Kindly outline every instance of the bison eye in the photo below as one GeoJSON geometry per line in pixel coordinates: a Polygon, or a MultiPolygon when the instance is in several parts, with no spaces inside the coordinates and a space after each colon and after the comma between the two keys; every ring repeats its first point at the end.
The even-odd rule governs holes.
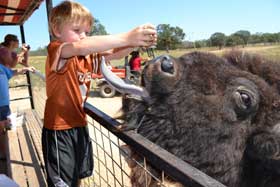
{"type": "Polygon", "coordinates": [[[250,97],[253,97],[251,93],[250,95],[250,92],[243,90],[236,90],[235,95],[234,97],[238,108],[239,108],[239,110],[245,111],[251,108],[252,104],[252,98],[250,97]]]}
{"type": "Polygon", "coordinates": [[[235,111],[239,119],[245,118],[244,119],[251,114],[256,112],[256,111],[258,107],[259,97],[257,93],[252,89],[248,88],[244,86],[239,86],[233,93],[233,97],[235,105],[235,111]]]}
{"type": "Polygon", "coordinates": [[[174,73],[174,69],[173,62],[169,59],[164,58],[162,62],[161,63],[161,67],[162,71],[168,73],[173,74],[174,73]]]}

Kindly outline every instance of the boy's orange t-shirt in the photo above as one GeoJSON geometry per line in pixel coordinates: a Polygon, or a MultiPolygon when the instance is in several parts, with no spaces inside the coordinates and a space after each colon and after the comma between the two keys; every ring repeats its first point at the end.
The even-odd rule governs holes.
{"type": "Polygon", "coordinates": [[[95,71],[96,72],[98,68],[98,64],[96,59],[94,55],[82,56],[74,56],[70,58],[66,59],[60,59],[61,48],[65,44],[58,41],[52,41],[48,46],[48,54],[46,62],[46,87],[47,97],[44,116],[44,127],[48,129],[55,130],[64,130],[69,129],[75,127],[82,127],[87,124],[86,119],[86,115],[83,109],[84,103],[89,92],[90,87],[91,73],[95,71]]]}

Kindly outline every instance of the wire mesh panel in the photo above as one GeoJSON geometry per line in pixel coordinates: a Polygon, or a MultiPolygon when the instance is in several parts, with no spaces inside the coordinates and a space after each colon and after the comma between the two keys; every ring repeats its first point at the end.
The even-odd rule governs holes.
{"type": "Polygon", "coordinates": [[[37,113],[41,120],[42,119],[43,119],[44,114],[45,102],[47,97],[46,96],[46,86],[45,81],[41,79],[42,78],[33,74],[32,75],[31,73],[32,94],[33,92],[32,96],[33,94],[34,107],[37,113]]]}
{"type": "Polygon", "coordinates": [[[129,169],[122,155],[120,147],[124,144],[123,142],[105,128],[96,122],[90,121],[89,122],[90,125],[89,128],[93,145],[94,155],[94,174],[92,178],[85,180],[84,186],[126,186],[130,186],[129,175],[129,169]]]}
{"type": "Polygon", "coordinates": [[[108,186],[117,187],[127,187],[131,186],[130,177],[131,165],[136,165],[140,168],[145,172],[145,179],[147,184],[144,186],[148,186],[149,181],[151,176],[155,182],[156,180],[157,186],[165,186],[162,179],[155,176],[147,169],[145,158],[142,158],[143,162],[136,161],[127,151],[129,148],[125,143],[112,133],[104,127],[95,121],[88,119],[89,129],[93,145],[94,155],[94,173],[93,177],[85,179],[83,182],[83,187],[89,187],[93,186],[102,187],[108,186]]]}

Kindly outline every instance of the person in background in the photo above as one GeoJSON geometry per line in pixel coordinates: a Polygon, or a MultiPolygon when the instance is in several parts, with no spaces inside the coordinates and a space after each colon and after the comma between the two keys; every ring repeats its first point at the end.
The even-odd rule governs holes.
{"type": "Polygon", "coordinates": [[[142,46],[147,47],[155,45],[157,38],[155,27],[150,24],[141,25],[130,31],[114,35],[88,36],[93,24],[93,17],[87,8],[80,4],[73,1],[63,1],[51,10],[49,22],[49,27],[54,40],[50,42],[47,48],[48,52],[46,63],[46,87],[47,97],[44,116],[44,125],[42,133],[42,145],[47,177],[48,187],[63,186],[75,187],[79,186],[80,179],[91,176],[93,171],[93,159],[92,146],[87,125],[86,114],[83,107],[89,93],[91,75],[94,71],[96,74],[100,66],[100,57],[104,56],[107,62],[111,60],[121,58],[130,53],[134,47],[142,46]]]}
{"type": "Polygon", "coordinates": [[[135,74],[136,76],[140,76],[141,68],[142,64],[143,66],[147,60],[148,60],[150,59],[141,58],[140,55],[139,51],[134,51],[130,53],[131,57],[129,61],[129,65],[130,67],[131,73],[135,74]]]}
{"type": "Polygon", "coordinates": [[[3,64],[5,64],[10,67],[14,67],[19,63],[25,66],[27,66],[28,56],[29,46],[25,44],[22,45],[21,51],[18,55],[15,50],[16,49],[19,47],[19,41],[16,35],[11,34],[7,34],[4,38],[4,43],[3,41],[0,45],[0,62],[3,64]]]}
{"type": "Polygon", "coordinates": [[[5,158],[5,148],[4,135],[6,128],[10,126],[10,121],[8,117],[11,113],[10,107],[9,88],[9,81],[13,76],[26,73],[28,71],[35,71],[35,67],[25,67],[21,69],[11,69],[16,66],[18,62],[22,62],[26,63],[28,55],[28,49],[23,45],[22,50],[18,55],[15,50],[19,45],[18,40],[16,35],[9,34],[4,37],[4,42],[0,44],[0,158],[5,158]]]}

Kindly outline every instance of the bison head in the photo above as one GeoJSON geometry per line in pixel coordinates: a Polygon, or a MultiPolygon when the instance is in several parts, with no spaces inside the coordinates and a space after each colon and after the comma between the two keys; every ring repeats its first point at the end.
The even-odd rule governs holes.
{"type": "Polygon", "coordinates": [[[239,52],[233,52],[223,57],[218,57],[212,54],[198,52],[194,52],[175,58],[166,55],[160,56],[149,62],[145,67],[142,74],[141,87],[133,88],[129,85],[128,93],[140,95],[142,99],[135,99],[127,98],[124,103],[126,127],[135,127],[140,134],[185,161],[226,185],[234,187],[239,186],[280,186],[279,180],[280,176],[280,144],[279,127],[280,116],[279,95],[280,65],[256,56],[239,52]]]}

